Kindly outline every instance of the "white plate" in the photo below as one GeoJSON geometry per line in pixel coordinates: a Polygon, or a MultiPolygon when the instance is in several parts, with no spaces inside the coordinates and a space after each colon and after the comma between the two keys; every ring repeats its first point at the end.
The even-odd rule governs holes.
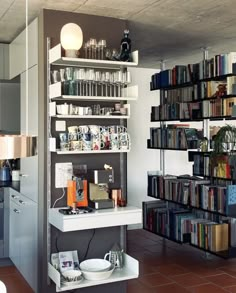
{"type": "Polygon", "coordinates": [[[98,272],[94,272],[82,271],[82,273],[85,279],[95,281],[107,279],[110,277],[113,272],[115,268],[114,266],[110,266],[112,267],[107,271],[98,272]]]}
{"type": "Polygon", "coordinates": [[[108,271],[110,269],[111,265],[112,264],[108,261],[103,259],[89,259],[80,263],[80,269],[81,271],[94,272],[99,272],[108,271]]]}

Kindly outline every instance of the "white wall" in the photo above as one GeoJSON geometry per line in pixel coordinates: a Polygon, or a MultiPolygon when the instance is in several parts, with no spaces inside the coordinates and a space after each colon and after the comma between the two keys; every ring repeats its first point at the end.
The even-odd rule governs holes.
{"type": "MultiPolygon", "coordinates": [[[[145,201],[154,200],[147,196],[147,171],[159,170],[159,161],[160,151],[147,149],[147,141],[150,137],[150,127],[156,126],[160,123],[151,123],[150,120],[151,106],[158,105],[159,103],[159,91],[150,91],[150,82],[152,74],[159,71],[154,69],[134,68],[129,68],[132,79],[132,84],[134,85],[138,84],[139,90],[139,96],[137,101],[128,102],[131,104],[131,116],[128,120],[128,131],[131,136],[131,151],[127,157],[127,184],[128,182],[127,191],[128,203],[138,207],[142,207],[142,202],[145,201]]],[[[134,229],[134,226],[130,227],[134,229]]]]}

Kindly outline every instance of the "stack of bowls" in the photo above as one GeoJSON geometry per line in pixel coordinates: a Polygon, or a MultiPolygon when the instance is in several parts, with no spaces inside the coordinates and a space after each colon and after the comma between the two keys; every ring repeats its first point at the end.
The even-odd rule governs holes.
{"type": "Polygon", "coordinates": [[[114,269],[114,265],[112,265],[109,261],[102,259],[90,259],[83,261],[80,265],[80,269],[85,279],[94,281],[106,279],[110,277],[114,269]]]}

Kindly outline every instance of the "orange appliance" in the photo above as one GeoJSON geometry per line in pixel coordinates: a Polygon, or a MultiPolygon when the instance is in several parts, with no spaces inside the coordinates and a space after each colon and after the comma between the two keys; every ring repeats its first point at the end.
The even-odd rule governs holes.
{"type": "Polygon", "coordinates": [[[73,179],[72,180],[68,180],[67,187],[67,206],[74,207],[76,202],[76,206],[79,207],[87,207],[88,205],[88,185],[87,180],[77,177],[73,177],[73,179]]]}

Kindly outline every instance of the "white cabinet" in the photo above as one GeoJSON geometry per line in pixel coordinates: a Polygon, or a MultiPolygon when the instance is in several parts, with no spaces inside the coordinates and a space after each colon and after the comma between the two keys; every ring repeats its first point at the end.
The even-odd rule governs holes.
{"type": "Polygon", "coordinates": [[[10,207],[9,236],[9,255],[12,261],[19,270],[20,267],[20,216],[21,218],[20,211],[20,205],[15,202],[11,201],[10,203],[10,207]]]}
{"type": "Polygon", "coordinates": [[[21,159],[21,168],[20,187],[20,191],[22,194],[35,202],[38,202],[38,155],[36,156],[24,158],[21,159]]]}
{"type": "MultiPolygon", "coordinates": [[[[10,79],[11,79],[17,76],[26,70],[26,30],[24,30],[14,39],[10,45],[9,55],[10,57],[10,79]]],[[[35,19],[28,27],[28,43],[27,41],[28,49],[28,68],[30,68],[35,65],[38,64],[38,19],[35,19]]]]}
{"type": "Polygon", "coordinates": [[[10,218],[9,251],[9,255],[11,259],[26,280],[32,288],[36,291],[37,279],[37,212],[37,204],[27,198],[21,194],[11,190],[10,193],[10,218]]]}
{"type": "MultiPolygon", "coordinates": [[[[21,134],[38,135],[38,66],[36,65],[29,69],[28,100],[28,112],[26,105],[26,72],[21,74],[21,134]],[[28,126],[28,130],[26,127],[26,122],[28,126]],[[26,117],[29,119],[27,123],[26,117]]],[[[34,202],[38,202],[38,156],[32,156],[34,157],[21,158],[21,177],[20,192],[24,195],[33,200],[34,202]]]]}
{"type": "Polygon", "coordinates": [[[20,92],[21,98],[21,134],[25,134],[27,133],[27,129],[26,124],[26,122],[28,126],[28,134],[31,135],[38,135],[38,66],[36,65],[34,66],[28,70],[28,79],[29,77],[28,86],[28,93],[27,91],[26,76],[26,72],[22,73],[21,76],[21,94],[20,92]],[[28,102],[28,108],[26,104],[28,102]],[[27,100],[27,96],[28,94],[28,98],[27,100]],[[27,118],[28,120],[28,124],[27,122],[27,118]]]}
{"type": "Polygon", "coordinates": [[[20,84],[18,83],[2,82],[0,84],[0,130],[4,131],[8,131],[16,133],[20,133],[20,84]]]}
{"type": "Polygon", "coordinates": [[[9,55],[10,73],[10,79],[11,79],[17,76],[23,72],[26,68],[26,35],[25,30],[17,36],[10,45],[9,55]]]}
{"type": "Polygon", "coordinates": [[[9,45],[7,44],[0,44],[0,65],[1,63],[0,70],[0,79],[9,79],[9,45]]]}

